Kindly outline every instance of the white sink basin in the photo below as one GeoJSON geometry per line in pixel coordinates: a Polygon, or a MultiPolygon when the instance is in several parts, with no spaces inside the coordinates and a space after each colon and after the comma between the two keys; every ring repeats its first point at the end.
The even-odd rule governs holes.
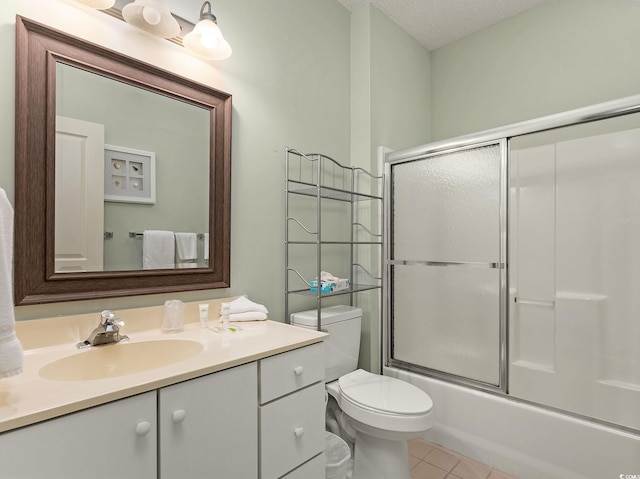
{"type": "Polygon", "coordinates": [[[39,373],[42,378],[60,381],[76,381],[102,379],[133,374],[163,367],[191,358],[200,352],[203,348],[202,344],[195,341],[179,339],[155,340],[154,341],[132,342],[105,345],[77,351],[76,353],[50,363],[41,368],[39,373]]]}

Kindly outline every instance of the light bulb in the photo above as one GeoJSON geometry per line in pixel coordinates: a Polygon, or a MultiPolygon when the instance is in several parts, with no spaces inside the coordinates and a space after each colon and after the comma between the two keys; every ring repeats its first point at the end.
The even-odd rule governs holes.
{"type": "Polygon", "coordinates": [[[215,48],[218,42],[218,37],[215,33],[211,32],[206,32],[201,35],[200,40],[204,47],[208,48],[206,49],[211,49],[215,48]]]}
{"type": "Polygon", "coordinates": [[[142,15],[144,19],[148,24],[153,25],[158,25],[161,20],[161,13],[156,9],[152,7],[146,6],[142,9],[142,15]]]}

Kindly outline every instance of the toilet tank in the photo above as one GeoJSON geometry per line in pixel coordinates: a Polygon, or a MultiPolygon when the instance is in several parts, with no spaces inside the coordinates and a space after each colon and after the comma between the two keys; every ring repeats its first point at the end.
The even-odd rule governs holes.
{"type": "MultiPolygon", "coordinates": [[[[343,305],[321,308],[321,329],[328,333],[329,337],[324,340],[325,348],[325,381],[329,382],[357,369],[359,352],[362,312],[361,308],[343,305]]],[[[312,329],[317,329],[317,310],[310,310],[291,314],[290,319],[292,324],[312,329]]]]}

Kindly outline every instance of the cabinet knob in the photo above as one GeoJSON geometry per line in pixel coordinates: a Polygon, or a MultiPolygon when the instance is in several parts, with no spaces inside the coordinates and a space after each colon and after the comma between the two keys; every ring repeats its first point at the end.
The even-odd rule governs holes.
{"type": "Polygon", "coordinates": [[[147,434],[150,430],[151,426],[150,422],[146,421],[141,421],[143,422],[138,423],[135,429],[136,434],[139,436],[143,436],[147,434]]]}
{"type": "Polygon", "coordinates": [[[173,412],[172,417],[173,422],[176,424],[183,422],[186,416],[186,411],[180,409],[173,412]]]}
{"type": "Polygon", "coordinates": [[[302,427],[296,427],[294,430],[294,435],[298,438],[302,437],[304,433],[304,428],[302,427]]]}
{"type": "Polygon", "coordinates": [[[303,366],[298,366],[293,369],[295,375],[297,376],[301,376],[304,370],[303,366]]]}

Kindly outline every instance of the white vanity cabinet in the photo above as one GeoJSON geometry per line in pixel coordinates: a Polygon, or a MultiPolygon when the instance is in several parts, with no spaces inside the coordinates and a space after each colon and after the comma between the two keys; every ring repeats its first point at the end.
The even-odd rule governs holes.
{"type": "MultiPolygon", "coordinates": [[[[324,479],[324,348],[321,342],[259,359],[179,382],[165,383],[150,391],[20,428],[0,433],[0,479],[308,479],[324,479]]],[[[73,398],[73,389],[65,393],[73,398]]]]}
{"type": "Polygon", "coordinates": [[[160,431],[159,452],[159,462],[162,479],[252,479],[258,477],[258,454],[256,440],[258,434],[257,405],[257,364],[253,362],[160,389],[158,418],[160,431]]]}
{"type": "Polygon", "coordinates": [[[260,380],[260,404],[259,408],[260,430],[260,479],[276,479],[280,478],[293,479],[324,479],[324,458],[323,454],[325,437],[324,416],[325,392],[323,380],[324,376],[324,346],[319,343],[264,359],[259,362],[260,380]]]}
{"type": "Polygon", "coordinates": [[[152,391],[12,431],[0,435],[0,477],[9,479],[114,479],[157,479],[157,449],[156,392],[152,391]]]}

